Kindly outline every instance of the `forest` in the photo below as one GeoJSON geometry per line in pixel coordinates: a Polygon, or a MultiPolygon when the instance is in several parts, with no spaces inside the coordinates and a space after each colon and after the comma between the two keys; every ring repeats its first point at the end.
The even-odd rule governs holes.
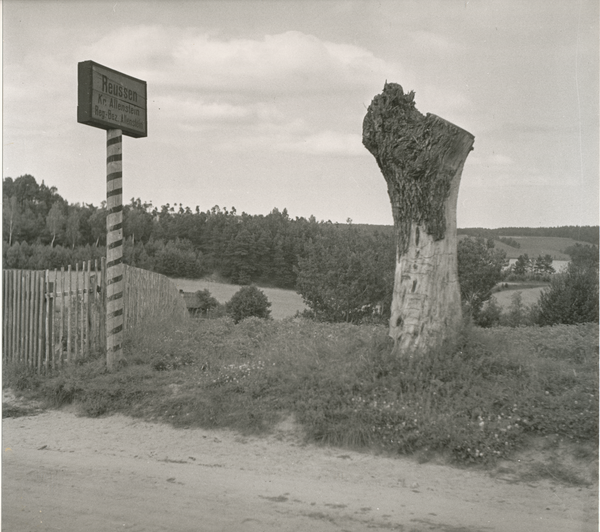
{"type": "MultiPolygon", "coordinates": [[[[307,272],[316,258],[347,265],[346,274],[362,269],[374,284],[373,269],[384,270],[387,277],[394,264],[395,250],[393,227],[347,223],[343,224],[315,220],[315,216],[291,218],[286,210],[274,209],[267,215],[251,215],[232,208],[215,206],[206,211],[180,204],[157,207],[133,197],[123,208],[124,258],[125,263],[173,277],[197,278],[212,275],[224,281],[242,285],[251,284],[284,288],[296,288],[299,278],[299,263],[307,272]]],[[[3,179],[3,267],[31,269],[59,268],[78,261],[99,258],[105,256],[106,214],[105,201],[99,205],[70,203],[55,189],[27,174],[14,179],[10,177],[3,179]]],[[[506,228],[496,229],[474,228],[458,229],[459,234],[488,239],[507,239],[501,235],[565,236],[598,245],[598,226],[566,226],[551,228],[506,228]]]]}
{"type": "MultiPolygon", "coordinates": [[[[298,259],[308,256],[307,246],[343,227],[350,230],[350,237],[363,243],[362,247],[392,250],[389,256],[393,261],[393,243],[391,231],[367,231],[344,224],[318,221],[313,217],[292,219],[286,210],[273,209],[268,215],[250,215],[232,208],[215,206],[205,212],[180,205],[167,204],[158,208],[133,197],[123,208],[124,258],[125,263],[173,277],[198,278],[213,274],[225,281],[241,285],[253,283],[282,288],[294,288],[296,284],[298,259]]],[[[32,175],[26,175],[13,179],[8,177],[3,180],[3,268],[58,268],[82,260],[99,258],[105,255],[106,215],[105,201],[100,205],[70,203],[53,187],[38,183],[32,175]]]]}
{"type": "MultiPolygon", "coordinates": [[[[211,278],[232,284],[295,289],[310,309],[306,315],[320,321],[361,323],[367,320],[381,321],[388,319],[392,295],[396,249],[393,227],[317,221],[314,216],[291,218],[286,210],[273,209],[268,215],[254,215],[216,206],[205,212],[181,205],[164,205],[159,208],[133,197],[123,208],[123,260],[127,264],[175,278],[211,278]]],[[[598,226],[552,228],[463,229],[458,232],[470,236],[458,242],[458,271],[462,300],[477,324],[492,327],[506,321],[494,305],[484,306],[501,280],[542,280],[552,285],[543,307],[523,311],[518,304],[513,325],[524,324],[580,323],[597,320],[598,226]],[[553,276],[552,259],[549,255],[530,258],[524,253],[510,269],[505,250],[495,248],[495,240],[518,245],[505,235],[518,236],[524,234],[540,236],[566,236],[595,244],[590,246],[578,244],[564,251],[573,259],[568,271],[564,276],[553,276]],[[564,308],[573,309],[567,316],[564,308]]],[[[85,260],[99,259],[105,256],[106,222],[106,205],[70,203],[54,188],[38,182],[30,174],[13,179],[8,177],[3,180],[3,268],[40,270],[66,267],[85,260]]]]}

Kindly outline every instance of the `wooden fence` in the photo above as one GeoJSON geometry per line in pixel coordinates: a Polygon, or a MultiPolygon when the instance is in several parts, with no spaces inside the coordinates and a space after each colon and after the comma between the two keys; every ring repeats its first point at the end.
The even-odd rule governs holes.
{"type": "MultiPolygon", "coordinates": [[[[36,368],[38,372],[51,370],[81,357],[106,350],[106,276],[105,260],[88,262],[65,269],[49,271],[3,270],[3,362],[22,362],[36,368]]],[[[129,331],[151,317],[166,315],[188,319],[188,312],[184,301],[173,283],[166,276],[124,265],[124,331],[129,331]]]]}

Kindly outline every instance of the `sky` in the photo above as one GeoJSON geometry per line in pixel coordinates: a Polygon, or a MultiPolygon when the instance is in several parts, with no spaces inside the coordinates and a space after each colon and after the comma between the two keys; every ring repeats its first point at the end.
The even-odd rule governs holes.
{"type": "Polygon", "coordinates": [[[388,80],[415,92],[416,107],[422,114],[433,113],[474,134],[476,143],[464,166],[458,201],[458,227],[598,225],[599,173],[599,6],[598,0],[409,0],[353,1],[331,0],[107,1],[3,0],[3,70],[3,176],[15,178],[27,173],[53,187],[69,202],[100,204],[106,197],[106,131],[77,123],[77,64],[88,59],[148,82],[148,137],[123,139],[123,201],[139,198],[158,207],[167,204],[207,210],[216,205],[259,215],[286,208],[291,218],[315,216],[317,220],[391,225],[393,221],[386,184],[372,155],[361,145],[362,122],[370,103],[388,80]]]}

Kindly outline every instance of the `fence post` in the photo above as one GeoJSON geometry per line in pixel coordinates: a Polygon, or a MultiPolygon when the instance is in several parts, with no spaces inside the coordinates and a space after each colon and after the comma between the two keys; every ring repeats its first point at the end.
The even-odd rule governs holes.
{"type": "MultiPolygon", "coordinates": [[[[58,283],[57,270],[55,267],[54,274],[54,278],[53,293],[51,303],[51,314],[50,318],[51,330],[51,345],[52,367],[53,371],[57,366],[57,346],[55,330],[55,310],[57,306],[57,285],[58,283]]],[[[60,342],[60,331],[58,337],[60,342]]]]}
{"type": "Polygon", "coordinates": [[[74,357],[76,361],[79,357],[79,339],[78,335],[79,331],[79,264],[77,261],[75,264],[75,319],[74,321],[75,329],[73,332],[73,337],[74,357]]]}
{"type": "Polygon", "coordinates": [[[7,344],[8,340],[7,335],[7,326],[8,316],[7,309],[8,307],[6,303],[7,301],[7,289],[8,291],[7,282],[7,274],[6,270],[3,270],[2,297],[3,308],[2,339],[2,358],[6,357],[7,349],[7,344]]]}
{"type": "Polygon", "coordinates": [[[72,300],[71,296],[72,290],[72,270],[71,265],[68,265],[68,298],[67,306],[68,304],[67,319],[67,362],[71,362],[71,342],[72,330],[71,326],[72,318],[71,316],[72,312],[72,300]]]}
{"type": "Polygon", "coordinates": [[[38,300],[38,314],[37,318],[38,324],[38,342],[37,365],[37,372],[41,374],[42,363],[42,359],[44,351],[44,303],[45,281],[43,276],[43,272],[39,272],[37,276],[38,294],[36,299],[38,300]]]}
{"type": "Polygon", "coordinates": [[[87,280],[87,297],[86,318],[85,316],[86,324],[86,350],[89,357],[90,354],[92,329],[91,324],[91,309],[93,301],[93,297],[91,283],[91,265],[92,261],[89,259],[87,265],[87,270],[86,274],[87,280]]]}
{"type": "Polygon", "coordinates": [[[40,325],[39,320],[39,272],[35,271],[32,277],[32,285],[33,291],[32,295],[33,303],[32,307],[33,317],[32,346],[32,353],[31,364],[32,368],[38,368],[39,338],[40,325]]]}
{"type": "Polygon", "coordinates": [[[50,348],[51,341],[50,328],[51,300],[49,274],[49,270],[45,270],[44,285],[45,311],[45,342],[44,365],[47,374],[49,368],[50,348]]]}
{"type": "Polygon", "coordinates": [[[81,278],[81,300],[79,320],[79,334],[80,356],[85,356],[84,345],[85,325],[84,321],[85,309],[85,275],[86,265],[85,261],[82,261],[81,278]]]}
{"type": "Polygon", "coordinates": [[[20,279],[20,272],[16,270],[15,285],[15,302],[16,300],[14,316],[15,314],[15,327],[16,331],[15,342],[15,349],[14,356],[16,361],[20,360],[19,359],[20,341],[20,279]]]}
{"type": "Polygon", "coordinates": [[[11,272],[7,270],[3,270],[3,299],[4,303],[3,320],[3,360],[7,362],[11,347],[11,334],[12,330],[11,323],[12,312],[7,312],[8,307],[10,306],[12,289],[11,276],[11,272]]]}
{"type": "Polygon", "coordinates": [[[106,284],[107,280],[106,273],[106,257],[101,257],[101,291],[100,295],[101,299],[101,325],[99,334],[100,334],[102,348],[105,352],[107,348],[106,339],[106,331],[107,301],[107,291],[106,284]]]}
{"type": "Polygon", "coordinates": [[[27,347],[27,363],[31,365],[33,358],[33,348],[34,344],[33,335],[33,325],[35,320],[33,312],[34,306],[34,272],[28,272],[27,286],[28,296],[27,294],[28,316],[28,324],[27,347]]]}
{"type": "Polygon", "coordinates": [[[60,307],[61,311],[60,318],[60,324],[59,347],[59,365],[62,366],[63,362],[64,333],[64,329],[65,305],[65,273],[64,266],[62,266],[60,276],[61,280],[60,289],[60,307]]]}

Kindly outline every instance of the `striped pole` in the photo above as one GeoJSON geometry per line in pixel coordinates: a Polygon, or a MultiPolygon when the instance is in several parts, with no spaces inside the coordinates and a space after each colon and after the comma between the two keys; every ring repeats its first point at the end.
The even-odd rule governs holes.
{"type": "Polygon", "coordinates": [[[123,318],[123,266],[122,262],[123,250],[122,159],[122,131],[118,129],[108,129],[107,134],[107,273],[106,312],[106,336],[107,366],[109,370],[113,370],[115,362],[122,358],[123,318]]]}

